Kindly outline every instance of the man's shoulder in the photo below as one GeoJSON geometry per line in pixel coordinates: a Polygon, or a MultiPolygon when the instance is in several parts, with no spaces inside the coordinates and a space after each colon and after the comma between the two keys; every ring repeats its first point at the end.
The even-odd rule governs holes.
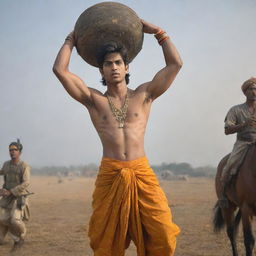
{"type": "Polygon", "coordinates": [[[0,170],[4,171],[5,172],[9,170],[10,162],[10,160],[6,161],[5,161],[1,167],[0,165],[0,170]]]}
{"type": "Polygon", "coordinates": [[[26,162],[22,160],[21,160],[19,164],[24,168],[29,167],[31,166],[26,162]]]}
{"type": "Polygon", "coordinates": [[[7,166],[10,165],[11,160],[8,160],[4,162],[3,165],[3,166],[7,166]]]}
{"type": "Polygon", "coordinates": [[[147,88],[149,84],[149,82],[144,82],[146,83],[143,83],[137,86],[135,90],[133,91],[136,92],[141,92],[147,90],[147,88]]]}
{"type": "Polygon", "coordinates": [[[90,87],[88,87],[92,94],[93,92],[94,94],[102,96],[103,94],[100,90],[90,87]]]}
{"type": "Polygon", "coordinates": [[[230,110],[231,112],[232,110],[235,111],[240,110],[245,108],[246,103],[241,103],[243,104],[238,104],[231,107],[230,110]]]}
{"type": "Polygon", "coordinates": [[[142,84],[141,84],[138,86],[133,90],[130,89],[130,95],[133,96],[138,96],[143,98],[141,99],[144,99],[148,97],[148,92],[147,90],[149,82],[147,82],[142,84]]]}

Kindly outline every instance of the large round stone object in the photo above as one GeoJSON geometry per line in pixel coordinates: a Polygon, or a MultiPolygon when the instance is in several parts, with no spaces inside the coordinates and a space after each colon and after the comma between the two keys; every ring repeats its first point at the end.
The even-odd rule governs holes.
{"type": "Polygon", "coordinates": [[[78,19],[75,25],[74,34],[76,41],[76,47],[79,55],[88,63],[98,68],[97,57],[98,51],[105,45],[113,42],[125,46],[128,52],[128,64],[132,61],[142,48],[143,40],[143,26],[137,14],[130,8],[125,5],[115,2],[103,2],[92,6],[84,11],[78,19]]]}

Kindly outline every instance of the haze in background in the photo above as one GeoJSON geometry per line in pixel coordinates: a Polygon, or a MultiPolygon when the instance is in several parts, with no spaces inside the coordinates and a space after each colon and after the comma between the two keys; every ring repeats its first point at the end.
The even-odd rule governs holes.
{"type": "MultiPolygon", "coordinates": [[[[169,1],[128,0],[120,1],[135,10],[140,17],[161,27],[166,30],[180,52],[184,65],[170,89],[154,102],[146,134],[146,151],[151,163],[156,164],[164,162],[188,162],[195,166],[210,164],[216,166],[221,157],[231,150],[235,139],[234,135],[224,136],[224,117],[231,106],[245,101],[240,87],[244,80],[256,75],[256,36],[255,23],[256,1],[252,0],[214,0],[175,0],[169,1]]],[[[79,15],[87,8],[102,1],[40,0],[35,1],[23,0],[14,0],[10,1],[0,1],[1,44],[0,51],[1,62],[0,75],[1,80],[0,107],[0,164],[9,158],[8,144],[19,137],[24,145],[23,159],[35,166],[56,165],[74,165],[100,162],[102,155],[101,143],[91,123],[86,108],[72,99],[63,88],[52,72],[52,65],[59,49],[68,33],[72,30],[79,15]]],[[[165,65],[161,49],[153,35],[145,35],[143,49],[130,65],[131,81],[129,86],[134,89],[141,83],[151,80],[157,71],[165,65]]],[[[84,62],[74,50],[71,62],[70,70],[78,75],[90,86],[104,91],[105,87],[100,84],[100,75],[98,70],[84,62]]]]}

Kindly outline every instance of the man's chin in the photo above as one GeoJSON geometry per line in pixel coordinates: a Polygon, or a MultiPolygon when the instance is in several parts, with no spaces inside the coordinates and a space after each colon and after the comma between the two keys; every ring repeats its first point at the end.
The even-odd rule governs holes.
{"type": "Polygon", "coordinates": [[[110,84],[117,84],[121,83],[121,80],[119,79],[112,79],[112,80],[107,83],[110,84]]]}

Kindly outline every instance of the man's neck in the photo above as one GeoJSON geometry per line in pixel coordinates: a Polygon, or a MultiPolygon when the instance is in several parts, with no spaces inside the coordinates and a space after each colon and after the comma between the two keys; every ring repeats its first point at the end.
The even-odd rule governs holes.
{"type": "Polygon", "coordinates": [[[17,163],[21,160],[18,158],[16,159],[11,159],[11,163],[14,164],[19,164],[17,163]]]}
{"type": "Polygon", "coordinates": [[[128,88],[127,87],[126,83],[124,82],[125,83],[112,84],[108,84],[107,87],[107,94],[115,98],[122,98],[126,96],[128,88]]]}
{"type": "Polygon", "coordinates": [[[256,109],[256,101],[254,100],[247,100],[246,103],[250,108],[252,108],[256,109]]]}

